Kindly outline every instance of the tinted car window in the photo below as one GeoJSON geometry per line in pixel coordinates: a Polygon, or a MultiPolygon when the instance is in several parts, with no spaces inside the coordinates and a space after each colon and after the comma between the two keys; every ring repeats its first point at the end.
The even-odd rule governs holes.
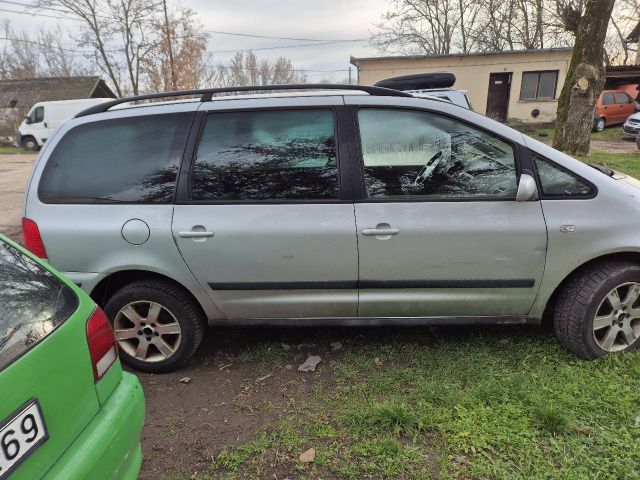
{"type": "Polygon", "coordinates": [[[0,240],[0,371],[43,339],[70,316],[77,308],[78,300],[72,290],[52,274],[15,248],[0,240]]]}
{"type": "Polygon", "coordinates": [[[430,198],[471,197],[491,197],[514,198],[517,190],[515,162],[513,149],[511,145],[489,134],[452,119],[432,113],[404,110],[380,109],[361,109],[358,115],[362,144],[365,188],[369,198],[380,198],[414,196],[430,198]]]}
{"type": "Polygon", "coordinates": [[[59,203],[128,202],[170,202],[173,198],[178,168],[185,144],[192,116],[191,112],[178,114],[145,116],[101,121],[84,124],[70,130],[60,141],[51,155],[43,172],[39,189],[39,196],[44,202],[59,203]]]}
{"type": "Polygon", "coordinates": [[[576,197],[584,197],[593,195],[593,187],[588,184],[573,174],[552,163],[536,154],[532,152],[532,156],[538,173],[542,189],[542,198],[549,198],[576,197]]]}
{"type": "Polygon", "coordinates": [[[609,105],[614,104],[614,97],[613,93],[605,93],[604,95],[603,93],[602,101],[603,105],[609,105]]]}
{"type": "Polygon", "coordinates": [[[191,199],[196,200],[290,200],[329,199],[338,197],[338,179],[333,114],[332,110],[301,110],[215,113],[208,115],[191,172],[191,199]]]}

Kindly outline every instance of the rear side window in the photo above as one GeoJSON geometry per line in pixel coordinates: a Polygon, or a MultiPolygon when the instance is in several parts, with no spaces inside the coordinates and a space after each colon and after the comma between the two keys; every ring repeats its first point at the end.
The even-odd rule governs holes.
{"type": "Polygon", "coordinates": [[[594,188],[589,184],[575,175],[532,152],[532,156],[537,170],[541,185],[543,199],[553,199],[583,197],[591,197],[594,193],[594,188]]]}
{"type": "Polygon", "coordinates": [[[615,95],[616,103],[621,104],[628,104],[633,102],[633,101],[630,96],[623,92],[616,92],[615,95]]]}
{"type": "Polygon", "coordinates": [[[338,177],[335,138],[334,116],[332,110],[314,109],[310,110],[292,110],[212,113],[207,118],[191,171],[191,199],[198,201],[242,201],[338,199],[338,177]]]}
{"type": "Polygon", "coordinates": [[[39,195],[42,201],[50,203],[101,203],[118,202],[167,203],[172,201],[175,189],[177,173],[191,122],[192,113],[144,116],[101,121],[81,125],[70,130],[58,144],[49,159],[41,177],[39,195]]]}
{"type": "Polygon", "coordinates": [[[0,371],[34,346],[59,326],[74,312],[78,305],[78,299],[72,290],[51,273],[12,246],[0,241],[0,371]]]}

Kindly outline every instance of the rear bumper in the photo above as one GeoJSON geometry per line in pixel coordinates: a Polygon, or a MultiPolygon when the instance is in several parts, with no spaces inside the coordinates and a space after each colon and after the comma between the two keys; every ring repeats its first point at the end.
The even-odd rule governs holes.
{"type": "Polygon", "coordinates": [[[136,480],[140,469],[142,460],[140,437],[144,419],[144,398],[142,388],[137,378],[133,374],[123,373],[122,379],[92,421],[43,478],[49,480],[57,479],[92,480],[136,480]]]}

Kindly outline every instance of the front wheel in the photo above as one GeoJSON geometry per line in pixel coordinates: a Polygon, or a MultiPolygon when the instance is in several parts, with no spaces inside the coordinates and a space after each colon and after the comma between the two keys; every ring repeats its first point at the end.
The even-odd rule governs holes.
{"type": "Polygon", "coordinates": [[[616,352],[629,352],[637,349],[640,345],[640,266],[634,263],[623,261],[597,263],[586,267],[567,283],[557,298],[554,314],[554,322],[555,330],[561,344],[582,359],[594,359],[616,352]]]}
{"type": "Polygon", "coordinates": [[[202,339],[205,321],[204,316],[199,307],[193,299],[184,289],[170,282],[158,280],[146,280],[130,283],[114,294],[107,302],[104,309],[113,326],[121,360],[126,364],[138,370],[153,373],[169,372],[178,369],[192,357],[202,339]]]}
{"type": "Polygon", "coordinates": [[[36,151],[40,148],[34,137],[28,136],[23,139],[22,144],[24,149],[30,151],[36,151]]]}
{"type": "Polygon", "coordinates": [[[606,126],[606,122],[604,118],[600,117],[595,120],[593,130],[596,132],[602,132],[606,126]]]}

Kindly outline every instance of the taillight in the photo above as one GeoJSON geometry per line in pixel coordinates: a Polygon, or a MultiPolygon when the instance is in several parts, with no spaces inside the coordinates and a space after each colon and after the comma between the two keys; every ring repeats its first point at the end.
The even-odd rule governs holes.
{"type": "Polygon", "coordinates": [[[114,363],[117,358],[117,347],[111,326],[106,316],[100,307],[96,307],[88,321],[86,327],[87,339],[92,363],[95,382],[99,381],[114,363]]]}
{"type": "Polygon", "coordinates": [[[24,242],[25,247],[36,256],[45,259],[47,258],[46,252],[39,230],[37,223],[30,219],[23,217],[22,220],[22,226],[24,242]]]}

